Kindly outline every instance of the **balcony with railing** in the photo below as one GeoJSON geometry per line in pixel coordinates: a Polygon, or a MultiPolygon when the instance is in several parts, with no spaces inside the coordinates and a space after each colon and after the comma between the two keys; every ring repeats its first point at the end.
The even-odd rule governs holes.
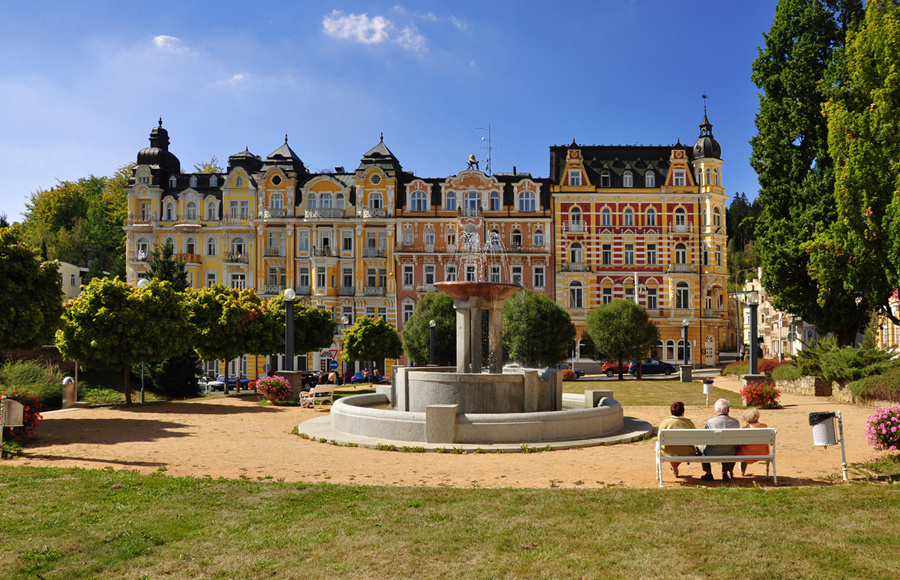
{"type": "Polygon", "coordinates": [[[482,208],[479,206],[474,208],[470,207],[459,207],[457,212],[459,217],[480,217],[484,214],[482,208]]]}
{"type": "Polygon", "coordinates": [[[282,284],[266,284],[264,287],[264,294],[269,295],[279,294],[281,292],[287,287],[282,284]]]}
{"type": "Polygon", "coordinates": [[[561,228],[564,233],[587,233],[587,226],[581,221],[563,221],[561,224],[561,228]]]}
{"type": "Polygon", "coordinates": [[[302,296],[311,296],[311,286],[307,285],[299,285],[295,287],[295,294],[302,296]]]}
{"type": "Polygon", "coordinates": [[[560,272],[592,272],[591,265],[583,262],[565,262],[560,265],[560,272]]]}
{"type": "Polygon", "coordinates": [[[329,246],[325,246],[317,248],[313,246],[310,252],[311,256],[316,257],[339,257],[339,249],[329,246]]]}
{"type": "Polygon", "coordinates": [[[158,225],[158,221],[156,212],[144,212],[142,211],[137,214],[129,213],[126,219],[126,225],[131,227],[140,228],[151,228],[158,225]]]}
{"type": "Polygon", "coordinates": [[[667,231],[670,233],[693,233],[693,228],[692,224],[675,224],[667,227],[667,231]]]}
{"type": "Polygon", "coordinates": [[[675,272],[676,273],[696,273],[695,268],[690,264],[685,264],[678,263],[674,264],[669,264],[667,271],[669,273],[675,272]]]}
{"type": "Polygon", "coordinates": [[[282,247],[264,246],[263,249],[263,253],[264,257],[286,257],[286,249],[282,247]]]}
{"type": "Polygon", "coordinates": [[[345,217],[347,211],[343,208],[312,208],[304,210],[304,217],[307,219],[341,219],[345,217]]]}
{"type": "Polygon", "coordinates": [[[195,214],[188,216],[179,216],[174,226],[178,230],[194,231],[198,229],[202,226],[200,219],[195,214]]]}
{"type": "Polygon", "coordinates": [[[248,264],[248,258],[241,253],[236,254],[231,252],[225,252],[224,259],[225,263],[248,264]]]}
{"type": "Polygon", "coordinates": [[[382,286],[364,286],[364,296],[379,297],[385,296],[386,292],[386,288],[382,286]]]}
{"type": "Polygon", "coordinates": [[[531,245],[513,244],[505,248],[506,253],[544,253],[549,252],[549,248],[544,245],[531,245]]]}
{"type": "Polygon", "coordinates": [[[150,258],[149,252],[142,250],[131,252],[128,256],[128,261],[135,262],[148,262],[150,258]]]}
{"type": "Polygon", "coordinates": [[[290,216],[290,211],[286,208],[263,208],[259,213],[258,217],[263,219],[274,218],[284,218],[290,216]]]}
{"type": "Polygon", "coordinates": [[[339,289],[339,296],[355,296],[355,286],[341,286],[339,289]]]}
{"type": "Polygon", "coordinates": [[[220,222],[221,225],[233,226],[234,225],[243,225],[245,226],[250,225],[249,213],[242,213],[238,215],[236,214],[228,214],[224,215],[220,222]]]}
{"type": "Polygon", "coordinates": [[[388,217],[388,213],[386,208],[362,208],[360,212],[363,219],[380,218],[384,218],[388,217]]]}
{"type": "Polygon", "coordinates": [[[382,248],[365,247],[363,250],[363,258],[382,258],[386,257],[386,250],[382,248]]]}
{"type": "Polygon", "coordinates": [[[445,251],[440,247],[436,247],[435,244],[402,244],[394,250],[398,252],[433,253],[436,251],[445,251]]]}
{"type": "Polygon", "coordinates": [[[202,259],[201,255],[192,253],[183,253],[179,254],[176,254],[172,257],[176,260],[179,260],[186,263],[195,263],[197,264],[202,263],[202,259]]]}

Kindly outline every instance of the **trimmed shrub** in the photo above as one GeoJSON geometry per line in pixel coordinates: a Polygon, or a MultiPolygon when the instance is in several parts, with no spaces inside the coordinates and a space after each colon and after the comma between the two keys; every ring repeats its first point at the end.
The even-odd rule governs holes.
{"type": "Polygon", "coordinates": [[[43,407],[39,398],[26,393],[13,392],[7,393],[0,390],[0,395],[4,395],[17,401],[24,406],[23,425],[20,427],[3,427],[4,432],[3,437],[4,440],[11,439],[20,443],[35,435],[38,425],[42,419],[41,412],[43,407]]]}
{"type": "Polygon", "coordinates": [[[750,383],[741,388],[740,394],[745,401],[745,406],[753,406],[759,408],[776,408],[778,405],[778,399],[781,393],[772,383],[750,383]]]}
{"type": "Polygon", "coordinates": [[[864,399],[900,402],[900,367],[893,367],[879,375],[871,376],[852,382],[847,385],[848,390],[856,397],[864,399]]]}
{"type": "Polygon", "coordinates": [[[900,446],[900,406],[877,408],[873,414],[868,417],[866,429],[867,439],[870,445],[874,446],[876,449],[886,451],[896,451],[900,446]]]}
{"type": "Polygon", "coordinates": [[[799,369],[794,363],[787,363],[779,366],[774,370],[772,372],[772,378],[778,380],[797,380],[802,376],[799,371],[799,369]]]}
{"type": "Polygon", "coordinates": [[[758,362],[758,372],[761,373],[772,372],[778,368],[789,363],[780,361],[776,359],[763,359],[758,362]]]}
{"type": "Polygon", "coordinates": [[[736,361],[738,362],[731,363],[723,368],[721,372],[722,375],[738,375],[749,374],[750,365],[749,361],[736,361]]]}
{"type": "Polygon", "coordinates": [[[857,349],[850,347],[840,347],[835,339],[818,341],[815,347],[797,352],[797,365],[802,376],[816,376],[823,377],[831,381],[846,383],[850,381],[856,381],[865,377],[882,374],[889,369],[900,365],[900,360],[892,359],[894,353],[883,349],[857,349]]]}
{"type": "Polygon", "coordinates": [[[256,385],[257,392],[272,401],[284,401],[290,398],[293,394],[293,389],[289,381],[283,377],[278,375],[272,376],[257,380],[256,385]]]}

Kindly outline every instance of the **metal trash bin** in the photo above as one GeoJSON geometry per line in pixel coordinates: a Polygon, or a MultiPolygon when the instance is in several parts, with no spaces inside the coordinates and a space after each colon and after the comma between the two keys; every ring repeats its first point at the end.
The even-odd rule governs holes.
{"type": "Polygon", "coordinates": [[[709,395],[713,393],[713,378],[703,378],[703,394],[709,395]]]}
{"type": "Polygon", "coordinates": [[[835,428],[835,412],[815,412],[809,414],[809,423],[813,428],[814,446],[829,446],[836,445],[838,441],[835,428]]]}

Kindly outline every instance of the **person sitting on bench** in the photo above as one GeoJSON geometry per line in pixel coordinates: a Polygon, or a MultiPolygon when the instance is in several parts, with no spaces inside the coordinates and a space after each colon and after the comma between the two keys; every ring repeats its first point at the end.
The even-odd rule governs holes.
{"type": "MultiPolygon", "coordinates": [[[[707,421],[705,429],[735,429],[740,428],[740,421],[729,416],[730,408],[730,402],[726,399],[720,399],[715,403],[714,407],[718,415],[707,421]]],[[[732,455],[736,455],[736,446],[732,445],[706,445],[702,455],[711,456],[732,455]]],[[[730,481],[734,466],[734,462],[722,462],[722,481],[730,481]]],[[[704,481],[714,481],[714,477],[712,474],[712,468],[710,463],[702,463],[702,468],[705,473],[700,479],[704,481]]]]}

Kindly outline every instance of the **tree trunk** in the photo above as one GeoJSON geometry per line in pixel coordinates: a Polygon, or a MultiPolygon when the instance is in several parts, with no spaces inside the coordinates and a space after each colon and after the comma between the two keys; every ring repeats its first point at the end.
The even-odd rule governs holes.
{"type": "Polygon", "coordinates": [[[132,403],[130,377],[130,368],[126,366],[124,369],[125,392],[126,404],[131,405],[132,403]]]}

